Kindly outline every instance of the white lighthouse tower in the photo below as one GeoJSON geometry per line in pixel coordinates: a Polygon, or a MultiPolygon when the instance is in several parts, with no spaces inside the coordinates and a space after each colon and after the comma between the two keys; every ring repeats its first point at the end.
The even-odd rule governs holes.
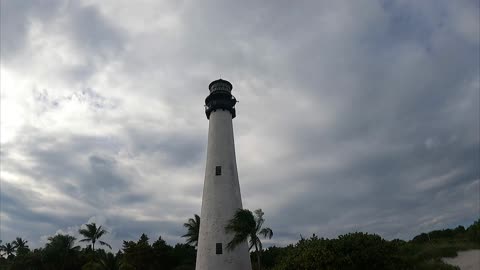
{"type": "Polygon", "coordinates": [[[235,105],[237,101],[231,94],[232,84],[226,80],[219,79],[209,84],[210,95],[205,100],[205,109],[206,115],[209,120],[208,140],[206,169],[204,183],[200,228],[196,264],[196,270],[251,270],[251,263],[247,243],[241,244],[231,252],[225,248],[234,236],[225,232],[225,227],[230,219],[232,219],[235,213],[242,205],[236,162],[232,119],[236,117],[235,105]]]}

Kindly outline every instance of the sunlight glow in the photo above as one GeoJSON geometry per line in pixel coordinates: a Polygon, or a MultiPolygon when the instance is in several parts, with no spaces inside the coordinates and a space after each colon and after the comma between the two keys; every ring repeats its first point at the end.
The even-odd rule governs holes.
{"type": "Polygon", "coordinates": [[[22,80],[2,66],[0,69],[0,89],[1,94],[0,103],[0,143],[3,144],[12,141],[25,121],[25,116],[21,105],[18,101],[18,99],[15,95],[17,89],[22,87],[22,80]]]}

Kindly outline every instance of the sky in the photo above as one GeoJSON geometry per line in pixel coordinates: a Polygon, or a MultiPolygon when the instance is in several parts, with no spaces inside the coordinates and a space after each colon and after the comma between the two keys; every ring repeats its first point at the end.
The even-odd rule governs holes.
{"type": "Polygon", "coordinates": [[[112,0],[58,1],[1,0],[0,62],[1,109],[0,136],[0,237],[5,243],[19,236],[29,241],[30,247],[41,247],[54,234],[67,233],[79,238],[78,229],[85,223],[96,222],[110,231],[104,240],[118,250],[124,240],[137,240],[143,232],[153,241],[160,236],[170,244],[183,243],[184,221],[200,213],[206,156],[208,122],[203,107],[210,81],[222,78],[230,81],[237,100],[237,117],[233,120],[239,177],[244,207],[252,210],[260,208],[265,212],[265,225],[273,229],[274,237],[265,244],[284,246],[314,234],[330,238],[353,231],[376,233],[387,239],[410,239],[421,232],[471,224],[480,216],[480,28],[479,2],[467,0],[394,1],[380,0],[344,1],[202,1],[112,0]]]}

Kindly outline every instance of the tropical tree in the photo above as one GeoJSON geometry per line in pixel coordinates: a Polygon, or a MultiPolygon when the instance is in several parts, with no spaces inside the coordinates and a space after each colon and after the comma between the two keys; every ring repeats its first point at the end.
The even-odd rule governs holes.
{"type": "Polygon", "coordinates": [[[87,229],[81,229],[80,228],[79,233],[85,237],[84,239],[80,240],[80,242],[91,242],[92,244],[92,250],[95,251],[95,244],[98,240],[98,243],[100,243],[100,245],[104,245],[110,248],[111,250],[111,246],[107,243],[99,240],[104,234],[108,233],[109,232],[102,228],[102,226],[96,227],[98,226],[94,223],[89,223],[91,224],[86,224],[87,229]]]}
{"type": "Polygon", "coordinates": [[[195,213],[194,218],[189,218],[188,222],[183,224],[184,227],[187,228],[187,232],[184,236],[183,234],[182,237],[186,237],[186,243],[195,246],[199,245],[198,244],[199,233],[200,227],[200,217],[196,214],[195,213]]]}
{"type": "Polygon", "coordinates": [[[8,258],[14,255],[13,253],[15,253],[16,249],[15,244],[14,246],[13,242],[11,243],[7,243],[1,246],[0,247],[1,251],[4,252],[4,253],[7,257],[8,258]]]}
{"type": "Polygon", "coordinates": [[[45,247],[44,252],[44,256],[45,262],[49,267],[46,268],[63,269],[71,269],[76,260],[76,256],[80,250],[80,246],[75,246],[75,242],[76,238],[69,235],[65,235],[59,234],[48,238],[48,242],[45,247]]]}
{"type": "Polygon", "coordinates": [[[137,269],[150,269],[150,267],[154,261],[154,255],[151,244],[150,246],[148,235],[142,234],[137,242],[131,241],[123,241],[123,254],[124,252],[123,260],[124,265],[130,265],[137,269]]]}
{"type": "Polygon", "coordinates": [[[227,233],[233,233],[233,238],[227,245],[227,249],[232,250],[242,243],[248,240],[249,242],[249,250],[255,247],[255,251],[257,258],[258,269],[262,268],[261,267],[260,258],[260,253],[262,250],[262,244],[259,236],[271,239],[273,235],[273,231],[269,228],[262,228],[264,221],[264,212],[260,209],[255,210],[253,214],[250,210],[246,209],[238,209],[234,216],[228,223],[225,229],[227,233]]]}
{"type": "Polygon", "coordinates": [[[29,252],[29,246],[27,245],[28,241],[24,240],[20,237],[16,237],[16,238],[12,243],[16,250],[17,255],[25,254],[29,252]]]}

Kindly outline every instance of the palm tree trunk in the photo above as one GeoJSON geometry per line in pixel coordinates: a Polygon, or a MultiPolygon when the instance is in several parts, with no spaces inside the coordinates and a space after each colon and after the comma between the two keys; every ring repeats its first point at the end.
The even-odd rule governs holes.
{"type": "Polygon", "coordinates": [[[261,270],[260,255],[258,248],[257,242],[256,244],[255,242],[255,246],[256,252],[257,262],[258,270],[261,270]]]}
{"type": "Polygon", "coordinates": [[[95,241],[92,241],[92,251],[95,252],[95,247],[94,249],[95,243],[95,241]]]}

